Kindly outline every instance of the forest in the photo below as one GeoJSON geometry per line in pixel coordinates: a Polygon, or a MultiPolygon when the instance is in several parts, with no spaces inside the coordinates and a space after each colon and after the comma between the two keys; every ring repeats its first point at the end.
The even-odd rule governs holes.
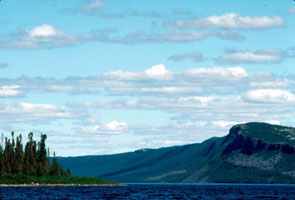
{"type": "Polygon", "coordinates": [[[54,152],[52,160],[50,158],[50,153],[49,148],[46,148],[46,144],[47,134],[41,134],[40,141],[35,141],[32,132],[28,134],[28,140],[24,147],[22,139],[23,140],[21,133],[16,139],[13,131],[10,139],[2,135],[2,139],[0,147],[0,174],[1,176],[9,174],[19,174],[35,176],[71,176],[71,172],[68,168],[66,173],[58,163],[54,152]]]}
{"type": "Polygon", "coordinates": [[[47,134],[41,134],[39,142],[34,140],[32,132],[28,134],[28,138],[25,146],[23,143],[23,139],[21,134],[15,138],[14,132],[12,132],[10,139],[2,135],[2,138],[0,146],[0,185],[14,185],[27,184],[35,186],[36,184],[49,185],[53,184],[76,185],[96,185],[115,184],[114,182],[103,180],[97,177],[84,177],[72,176],[69,168],[65,171],[58,162],[54,152],[52,157],[50,157],[50,150],[46,146],[47,134]]]}

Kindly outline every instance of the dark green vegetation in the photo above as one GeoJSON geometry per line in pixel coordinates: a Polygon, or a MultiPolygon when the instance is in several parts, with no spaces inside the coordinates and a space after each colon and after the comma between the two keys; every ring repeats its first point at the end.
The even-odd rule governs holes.
{"type": "Polygon", "coordinates": [[[58,158],[59,163],[64,167],[71,167],[73,174],[81,176],[97,176],[111,180],[121,182],[217,182],[240,183],[295,183],[295,163],[294,128],[272,125],[264,123],[247,123],[233,126],[227,136],[219,138],[212,138],[199,144],[193,144],[157,149],[144,149],[133,152],[113,155],[97,156],[84,156],[78,157],[58,158]]]}
{"type": "Polygon", "coordinates": [[[233,128],[237,127],[238,129],[240,126],[240,131],[242,135],[258,139],[262,139],[267,142],[274,143],[282,143],[288,144],[295,145],[295,129],[290,127],[284,127],[276,125],[272,125],[264,123],[246,123],[248,124],[243,124],[234,126],[233,128]]]}
{"type": "Polygon", "coordinates": [[[3,175],[0,179],[0,184],[33,184],[31,183],[37,184],[35,183],[42,184],[87,184],[85,185],[92,184],[100,184],[98,185],[105,184],[114,184],[114,182],[102,180],[102,179],[95,177],[77,177],[71,176],[73,177],[65,176],[33,176],[21,174],[22,175],[10,174],[6,174],[8,175],[3,175]]]}
{"type": "Polygon", "coordinates": [[[68,168],[67,174],[57,162],[55,155],[51,163],[49,157],[49,149],[46,149],[46,141],[47,137],[45,134],[41,134],[40,142],[38,142],[33,139],[33,133],[29,133],[28,137],[28,141],[23,149],[22,137],[21,135],[17,136],[15,140],[14,136],[14,132],[13,131],[11,139],[5,138],[5,144],[3,144],[3,134],[2,137],[2,143],[0,146],[0,175],[11,174],[22,174],[36,176],[48,176],[46,175],[55,176],[64,176],[72,174],[68,168]]]}
{"type": "Polygon", "coordinates": [[[3,144],[3,135],[2,138],[2,145],[0,145],[0,184],[29,184],[33,183],[44,184],[112,184],[112,182],[102,180],[96,177],[72,177],[69,167],[65,172],[58,162],[54,152],[54,157],[49,160],[49,149],[46,149],[46,141],[47,137],[45,134],[41,134],[40,142],[38,142],[33,139],[33,133],[29,133],[28,137],[28,141],[23,149],[22,137],[21,135],[17,136],[15,140],[14,134],[12,131],[12,139],[5,138],[5,144],[3,144]]]}

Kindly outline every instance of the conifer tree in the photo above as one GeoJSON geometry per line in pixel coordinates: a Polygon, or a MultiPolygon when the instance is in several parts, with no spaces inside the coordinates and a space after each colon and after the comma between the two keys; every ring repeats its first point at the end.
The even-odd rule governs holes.
{"type": "Polygon", "coordinates": [[[13,172],[12,170],[12,166],[13,152],[12,143],[11,145],[10,139],[5,138],[5,142],[4,159],[4,163],[5,173],[8,173],[9,174],[13,172]]]}
{"type": "Polygon", "coordinates": [[[22,135],[17,136],[15,140],[14,133],[13,131],[11,134],[11,139],[5,138],[5,144],[3,144],[3,133],[2,136],[2,140],[0,146],[0,176],[7,174],[17,174],[36,175],[41,176],[45,175],[60,176],[71,176],[71,172],[69,168],[66,173],[61,166],[59,166],[54,152],[53,156],[52,163],[50,163],[49,155],[49,147],[46,151],[46,141],[47,137],[46,134],[42,134],[39,142],[37,143],[33,138],[33,132],[29,133],[28,137],[28,141],[25,146],[23,150],[22,135]]]}
{"type": "Polygon", "coordinates": [[[69,167],[67,170],[67,176],[71,176],[71,171],[69,167]]]}
{"type": "Polygon", "coordinates": [[[15,174],[16,172],[17,174],[17,164],[15,152],[15,142],[14,133],[12,130],[11,135],[11,145],[10,154],[11,158],[10,156],[11,173],[15,174]]]}
{"type": "Polygon", "coordinates": [[[62,176],[66,176],[66,172],[64,171],[62,167],[59,166],[59,175],[62,176]]]}
{"type": "Polygon", "coordinates": [[[0,176],[4,175],[5,171],[4,160],[3,148],[1,144],[0,149],[0,176]]]}
{"type": "Polygon", "coordinates": [[[48,175],[50,170],[50,163],[48,161],[47,157],[46,146],[45,142],[47,138],[47,135],[45,134],[41,134],[41,137],[39,142],[38,143],[37,158],[37,162],[38,174],[36,174],[40,176],[44,175],[48,175]]]}
{"type": "Polygon", "coordinates": [[[52,176],[56,176],[60,175],[59,172],[59,167],[55,153],[54,151],[53,158],[51,165],[50,174],[52,176]]]}
{"type": "Polygon", "coordinates": [[[15,156],[15,164],[16,168],[15,173],[18,174],[22,174],[23,172],[24,153],[23,150],[22,137],[20,134],[19,137],[18,135],[16,139],[15,156]]]}
{"type": "Polygon", "coordinates": [[[36,175],[37,167],[37,161],[36,154],[37,156],[36,149],[36,141],[33,140],[33,132],[29,133],[29,140],[26,145],[25,150],[25,174],[34,175],[36,175]]]}

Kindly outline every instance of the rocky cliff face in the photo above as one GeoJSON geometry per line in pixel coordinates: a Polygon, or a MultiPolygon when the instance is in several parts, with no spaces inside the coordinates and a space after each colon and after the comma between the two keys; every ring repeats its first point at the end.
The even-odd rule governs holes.
{"type": "MultiPolygon", "coordinates": [[[[295,148],[294,146],[292,137],[289,137],[290,138],[290,142],[283,140],[277,139],[277,141],[269,141],[262,137],[253,136],[255,137],[248,136],[244,133],[245,131],[250,132],[252,131],[248,129],[247,129],[249,124],[244,124],[246,125],[237,125],[231,128],[229,134],[222,143],[222,145],[226,145],[226,148],[223,150],[222,155],[228,154],[234,151],[236,151],[240,150],[239,152],[246,155],[251,155],[254,153],[265,150],[268,151],[279,151],[285,154],[294,154],[295,152],[295,148]]],[[[276,128],[278,132],[277,133],[271,132],[272,133],[266,132],[264,133],[267,134],[272,134],[281,135],[282,139],[284,136],[280,131],[281,129],[285,130],[286,135],[289,131],[293,131],[293,129],[289,128],[287,133],[287,128],[283,127],[280,129],[276,128]]],[[[269,125],[260,123],[251,123],[253,124],[262,126],[269,125]]],[[[284,137],[288,139],[288,134],[284,137]]]]}
{"type": "Polygon", "coordinates": [[[219,172],[211,169],[216,169],[209,163],[208,170],[204,174],[209,174],[208,179],[214,182],[223,182],[226,178],[224,174],[228,174],[228,182],[251,182],[255,183],[294,182],[295,176],[294,177],[295,164],[295,149],[293,137],[295,130],[294,128],[272,125],[264,123],[248,123],[246,124],[236,125],[231,128],[228,135],[223,140],[220,144],[219,150],[220,154],[211,161],[215,165],[219,166],[219,172]],[[230,176],[227,171],[232,171],[230,176]]]}

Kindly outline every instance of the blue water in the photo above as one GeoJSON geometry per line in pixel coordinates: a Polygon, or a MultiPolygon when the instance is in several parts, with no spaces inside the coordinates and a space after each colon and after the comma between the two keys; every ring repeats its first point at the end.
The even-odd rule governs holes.
{"type": "Polygon", "coordinates": [[[209,199],[247,199],[251,200],[256,199],[295,199],[295,185],[268,185],[226,184],[129,184],[128,186],[110,187],[0,187],[0,199],[88,199],[143,199],[209,199]]]}

